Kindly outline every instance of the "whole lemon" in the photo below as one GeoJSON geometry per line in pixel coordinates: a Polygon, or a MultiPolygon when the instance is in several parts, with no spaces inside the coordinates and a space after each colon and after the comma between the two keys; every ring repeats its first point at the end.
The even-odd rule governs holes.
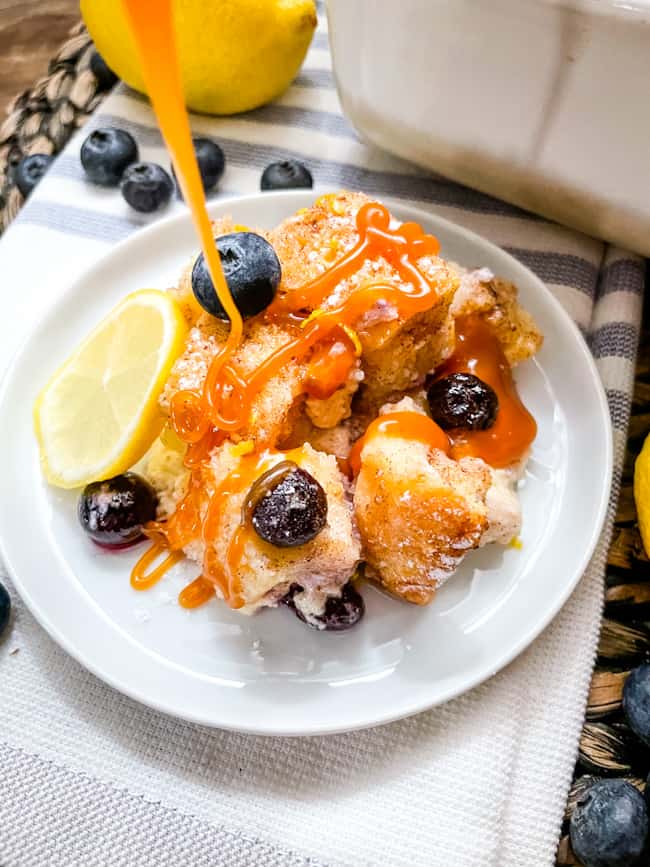
{"type": "MultiPolygon", "coordinates": [[[[231,114],[255,108],[275,98],[287,88],[300,68],[317,22],[314,0],[174,0],[175,24],[187,106],[194,111],[212,114],[231,114]]],[[[135,45],[122,4],[116,0],[81,0],[81,10],[85,23],[97,49],[117,75],[134,89],[146,92],[135,45]]]]}
{"type": "Polygon", "coordinates": [[[648,435],[636,460],[634,471],[634,495],[640,532],[646,554],[650,555],[650,435],[648,435]]]}

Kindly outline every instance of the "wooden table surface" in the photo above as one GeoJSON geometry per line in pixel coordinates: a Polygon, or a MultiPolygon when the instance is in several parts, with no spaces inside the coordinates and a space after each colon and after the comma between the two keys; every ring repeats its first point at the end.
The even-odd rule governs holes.
{"type": "Polygon", "coordinates": [[[80,18],[78,0],[0,0],[0,120],[9,101],[17,94],[31,85],[47,71],[48,62],[64,41],[69,30],[80,18]]]}

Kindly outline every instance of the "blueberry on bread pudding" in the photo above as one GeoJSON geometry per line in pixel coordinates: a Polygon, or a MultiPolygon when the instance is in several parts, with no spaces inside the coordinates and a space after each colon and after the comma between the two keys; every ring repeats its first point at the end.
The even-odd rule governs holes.
{"type": "Polygon", "coordinates": [[[305,591],[298,585],[293,585],[283,600],[295,613],[297,617],[308,625],[321,630],[338,632],[347,630],[354,626],[361,620],[365,613],[365,604],[363,598],[350,581],[343,586],[340,596],[329,596],[321,614],[312,615],[301,606],[301,595],[305,591]]]}
{"type": "MultiPolygon", "coordinates": [[[[215,239],[228,287],[243,318],[248,319],[262,312],[272,302],[281,278],[281,265],[270,243],[261,236],[252,232],[240,231],[220,236],[215,239]]],[[[218,297],[202,252],[193,266],[191,278],[192,290],[197,301],[206,312],[219,319],[228,321],[228,317],[218,297]]]]}
{"type": "Polygon", "coordinates": [[[265,541],[278,547],[297,547],[314,539],[325,526],[327,519],[327,497],[319,482],[307,472],[289,460],[277,465],[256,480],[248,494],[245,510],[258,536],[265,541]]]}
{"type": "Polygon", "coordinates": [[[427,399],[431,415],[440,427],[446,429],[465,428],[469,430],[484,430],[494,425],[498,409],[498,398],[493,389],[486,383],[473,374],[457,372],[434,381],[427,391],[427,399]]]}

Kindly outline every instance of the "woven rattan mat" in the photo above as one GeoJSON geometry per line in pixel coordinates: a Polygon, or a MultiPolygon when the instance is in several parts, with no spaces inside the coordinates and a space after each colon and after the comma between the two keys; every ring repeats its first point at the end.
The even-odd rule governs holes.
{"type": "MultiPolygon", "coordinates": [[[[557,855],[557,865],[578,865],[566,835],[569,817],[580,792],[597,776],[623,776],[643,791],[649,769],[649,756],[627,728],[621,710],[622,688],[629,669],[650,657],[650,560],[644,552],[638,530],[632,490],[633,466],[645,434],[650,428],[650,331],[646,322],[641,341],[624,471],[614,534],[609,554],[605,609],[596,668],[593,676],[574,779],[567,804],[565,824],[557,855]]],[[[62,149],[73,132],[82,125],[105,95],[90,67],[93,45],[83,25],[79,24],[51,62],[47,74],[29,90],[17,96],[8,107],[6,119],[0,129],[0,233],[9,225],[23,204],[23,197],[12,181],[13,168],[23,156],[36,153],[56,154],[62,149]]]]}

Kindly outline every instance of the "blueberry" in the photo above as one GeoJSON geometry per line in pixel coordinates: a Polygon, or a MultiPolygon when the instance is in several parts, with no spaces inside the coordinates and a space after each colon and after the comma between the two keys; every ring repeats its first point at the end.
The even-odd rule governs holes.
{"type": "Polygon", "coordinates": [[[326,527],[328,506],[326,494],[319,482],[308,472],[286,461],[288,471],[279,473],[274,468],[258,480],[249,493],[248,500],[252,526],[260,538],[277,547],[297,547],[314,539],[326,527]]]}
{"type": "Polygon", "coordinates": [[[288,159],[269,164],[265,169],[261,177],[260,187],[262,191],[313,187],[313,178],[307,167],[297,160],[288,159]]]}
{"type": "Polygon", "coordinates": [[[328,631],[344,631],[357,624],[365,614],[365,606],[363,598],[355,588],[353,584],[349,582],[344,586],[340,597],[328,597],[323,614],[318,616],[306,617],[294,600],[295,594],[303,589],[298,585],[293,584],[283,601],[294,610],[297,617],[312,627],[328,631]]]}
{"type": "Polygon", "coordinates": [[[344,586],[340,597],[330,597],[327,601],[324,612],[321,619],[324,625],[324,629],[330,631],[342,631],[350,628],[358,623],[362,618],[365,612],[365,606],[362,595],[349,583],[344,586]]]}
{"type": "Polygon", "coordinates": [[[123,197],[130,206],[141,213],[150,213],[157,210],[168,203],[173,193],[174,187],[173,182],[169,174],[158,164],[146,162],[139,162],[128,166],[122,176],[120,187],[123,197]]]}
{"type": "Polygon", "coordinates": [[[650,746],[650,664],[646,663],[631,671],[626,680],[623,691],[623,708],[630,727],[637,736],[645,743],[650,746]]]}
{"type": "MultiPolygon", "coordinates": [[[[281,265],[273,248],[262,236],[249,232],[237,232],[221,236],[215,239],[227,283],[242,317],[249,318],[263,311],[273,300],[281,278],[281,265]]],[[[191,279],[193,292],[199,304],[210,314],[227,322],[228,317],[216,293],[202,252],[194,264],[191,279]]]]}
{"type": "Polygon", "coordinates": [[[103,92],[108,90],[114,86],[118,81],[118,77],[108,65],[102,56],[95,49],[91,56],[89,65],[97,83],[96,92],[103,92]]]}
{"type": "Polygon", "coordinates": [[[11,599],[4,585],[0,583],[0,638],[8,626],[11,610],[11,599]]]}
{"type": "Polygon", "coordinates": [[[80,156],[82,165],[89,180],[99,185],[113,187],[118,185],[126,167],[138,159],[138,149],[135,139],[126,131],[114,128],[101,128],[93,131],[82,144],[80,156]]]}
{"type": "Polygon", "coordinates": [[[49,167],[53,159],[52,156],[44,154],[32,154],[21,159],[14,169],[14,179],[17,186],[23,197],[27,197],[38,183],[49,167]]]}
{"type": "Polygon", "coordinates": [[[142,528],[145,523],[154,519],[156,515],[157,497],[151,485],[135,473],[129,472],[109,479],[91,483],[84,488],[78,504],[78,516],[83,529],[92,540],[106,547],[121,547],[132,544],[142,538],[142,528]]]}
{"type": "Polygon", "coordinates": [[[498,398],[493,389],[481,379],[471,374],[459,372],[444,377],[433,382],[426,393],[433,420],[444,430],[459,428],[474,430],[484,430],[490,428],[495,422],[498,409],[498,398]]]}
{"type": "MultiPolygon", "coordinates": [[[[193,139],[194,150],[200,173],[204,191],[209,191],[213,189],[224,173],[225,165],[225,156],[223,150],[218,143],[208,138],[201,137],[193,139]]],[[[172,165],[172,174],[176,177],[172,165]]]]}
{"type": "Polygon", "coordinates": [[[648,835],[648,816],[643,798],[636,788],[626,781],[619,779],[608,779],[594,783],[578,801],[570,822],[570,840],[575,854],[586,867],[627,867],[637,863],[644,849],[648,835]]]}

